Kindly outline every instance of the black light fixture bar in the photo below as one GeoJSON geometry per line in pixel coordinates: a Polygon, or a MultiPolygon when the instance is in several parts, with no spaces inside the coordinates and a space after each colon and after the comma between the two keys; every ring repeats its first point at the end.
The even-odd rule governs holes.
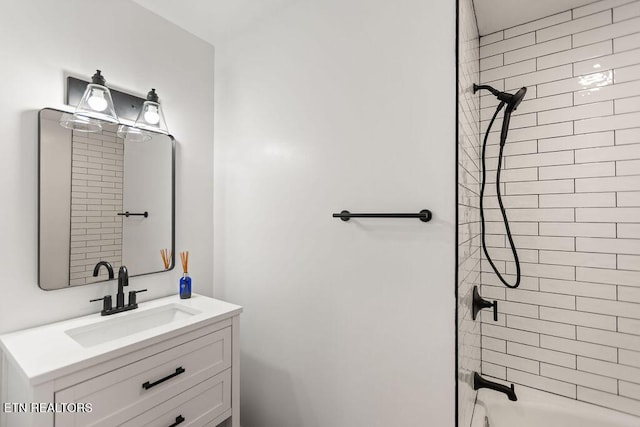
{"type": "MultiPolygon", "coordinates": [[[[141,110],[142,106],[146,99],[110,88],[109,89],[111,93],[116,113],[118,117],[130,120],[135,122],[141,110]]],[[[73,77],[67,76],[67,87],[65,104],[72,106],[76,106],[81,100],[87,85],[91,82],[73,77]]]]}
{"type": "Polygon", "coordinates": [[[432,218],[432,214],[430,210],[425,209],[417,213],[352,213],[347,210],[344,210],[339,213],[334,213],[331,215],[335,218],[339,218],[343,221],[348,221],[352,218],[416,218],[423,222],[429,222],[432,218]]]}

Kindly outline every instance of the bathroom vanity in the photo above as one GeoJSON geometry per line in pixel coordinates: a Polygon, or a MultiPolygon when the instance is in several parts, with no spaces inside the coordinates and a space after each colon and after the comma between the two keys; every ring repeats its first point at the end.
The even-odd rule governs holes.
{"type": "Polygon", "coordinates": [[[2,371],[0,425],[9,427],[20,426],[38,427],[51,426],[77,427],[100,426],[212,426],[222,425],[239,427],[239,317],[242,307],[196,294],[191,299],[181,300],[177,295],[142,303],[137,310],[106,316],[95,314],[0,336],[2,355],[2,371]]]}

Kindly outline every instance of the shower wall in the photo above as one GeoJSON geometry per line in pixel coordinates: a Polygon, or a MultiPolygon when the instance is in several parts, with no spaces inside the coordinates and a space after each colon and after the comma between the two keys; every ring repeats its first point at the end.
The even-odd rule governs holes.
{"type": "Polygon", "coordinates": [[[480,371],[480,323],[472,320],[469,308],[473,287],[480,284],[479,163],[479,97],[471,92],[472,85],[479,80],[479,39],[472,0],[460,0],[458,18],[459,27],[458,48],[458,198],[458,275],[457,279],[458,311],[458,356],[458,426],[470,426],[476,394],[472,387],[471,379],[474,371],[480,371]]]}
{"type": "MultiPolygon", "coordinates": [[[[640,416],[640,1],[605,0],[480,37],[480,81],[510,92],[527,85],[528,93],[512,120],[504,160],[501,188],[522,266],[523,281],[518,289],[506,289],[499,281],[486,262],[482,262],[482,295],[499,301],[498,323],[485,312],[482,318],[482,374],[640,416]]],[[[494,183],[487,187],[487,243],[499,269],[513,282],[515,269],[496,204],[494,183]]],[[[495,182],[500,122],[495,123],[487,149],[489,182],[495,182]]],[[[481,96],[481,132],[485,130],[497,103],[493,96],[481,96]]]]}

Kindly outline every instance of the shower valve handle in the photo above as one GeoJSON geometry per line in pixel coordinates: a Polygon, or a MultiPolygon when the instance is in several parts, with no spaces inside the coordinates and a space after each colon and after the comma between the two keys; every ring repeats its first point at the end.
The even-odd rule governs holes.
{"type": "Polygon", "coordinates": [[[472,312],[472,316],[473,320],[476,320],[477,314],[479,311],[485,308],[493,307],[493,320],[496,321],[498,320],[498,302],[495,300],[491,302],[482,298],[478,291],[478,287],[474,285],[473,293],[472,312]]]}

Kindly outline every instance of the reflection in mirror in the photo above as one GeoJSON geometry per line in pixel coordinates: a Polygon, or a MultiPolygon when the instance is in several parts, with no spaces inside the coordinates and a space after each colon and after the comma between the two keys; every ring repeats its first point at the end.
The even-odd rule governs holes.
{"type": "Polygon", "coordinates": [[[44,108],[40,111],[39,242],[39,286],[46,290],[56,289],[108,280],[107,268],[101,268],[97,277],[93,276],[95,265],[101,261],[109,262],[116,275],[120,265],[126,265],[130,276],[166,271],[159,250],[166,248],[174,250],[174,141],[171,136],[153,133],[150,140],[143,142],[133,142],[117,137],[117,125],[102,124],[102,131],[95,133],[72,131],[61,127],[59,123],[65,112],[44,108]]]}

